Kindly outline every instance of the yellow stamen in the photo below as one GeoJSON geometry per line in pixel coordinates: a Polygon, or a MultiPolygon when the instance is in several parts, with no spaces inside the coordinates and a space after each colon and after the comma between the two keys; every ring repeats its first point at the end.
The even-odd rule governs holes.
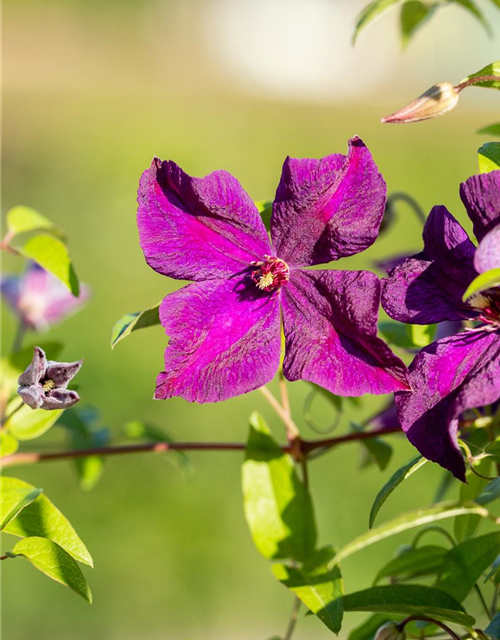
{"type": "Polygon", "coordinates": [[[475,294],[468,300],[468,304],[478,309],[487,309],[491,304],[491,300],[487,297],[481,294],[475,294]]]}
{"type": "Polygon", "coordinates": [[[54,381],[50,379],[46,381],[42,385],[45,392],[50,391],[56,387],[56,385],[54,381]]]}
{"type": "Polygon", "coordinates": [[[274,279],[274,275],[270,272],[266,274],[261,276],[258,281],[257,286],[259,289],[264,290],[268,287],[273,285],[274,279]]]}

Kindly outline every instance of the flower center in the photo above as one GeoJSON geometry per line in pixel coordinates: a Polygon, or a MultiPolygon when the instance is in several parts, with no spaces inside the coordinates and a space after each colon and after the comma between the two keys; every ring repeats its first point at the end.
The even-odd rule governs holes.
{"type": "Polygon", "coordinates": [[[482,294],[475,294],[467,301],[471,306],[480,312],[479,319],[486,323],[500,326],[500,291],[493,289],[482,294]]]}
{"type": "Polygon", "coordinates": [[[252,271],[251,277],[253,281],[260,290],[270,292],[278,289],[289,281],[290,275],[290,271],[288,265],[284,261],[279,258],[266,255],[264,261],[255,262],[251,264],[257,268],[252,271]]]}
{"type": "Polygon", "coordinates": [[[52,390],[56,387],[56,385],[54,381],[50,379],[48,379],[43,383],[42,387],[45,392],[48,392],[52,390]]]}

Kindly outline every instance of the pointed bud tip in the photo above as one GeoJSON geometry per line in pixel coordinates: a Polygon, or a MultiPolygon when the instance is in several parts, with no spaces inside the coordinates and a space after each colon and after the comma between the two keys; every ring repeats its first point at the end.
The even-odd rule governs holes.
{"type": "Polygon", "coordinates": [[[445,114],[454,108],[458,102],[459,98],[459,90],[450,83],[446,82],[442,82],[433,86],[418,98],[399,110],[381,119],[381,123],[408,124],[434,118],[445,114]]]}

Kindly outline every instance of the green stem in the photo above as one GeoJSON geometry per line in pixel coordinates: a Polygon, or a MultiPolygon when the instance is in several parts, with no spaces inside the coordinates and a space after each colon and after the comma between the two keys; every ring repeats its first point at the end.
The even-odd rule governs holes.
{"type": "Polygon", "coordinates": [[[22,347],[24,337],[27,330],[27,326],[22,319],[21,321],[20,319],[17,329],[12,346],[11,351],[14,353],[19,352],[22,347]]]}
{"type": "Polygon", "coordinates": [[[456,542],[449,532],[443,528],[437,525],[432,525],[425,528],[418,533],[416,535],[413,539],[412,543],[411,543],[414,548],[419,541],[426,533],[431,532],[439,533],[442,535],[451,543],[452,547],[456,546],[456,542]]]}
{"type": "Polygon", "coordinates": [[[296,596],[290,617],[287,629],[284,636],[283,640],[291,640],[296,625],[297,619],[301,604],[301,602],[296,596]]]}
{"type": "Polygon", "coordinates": [[[426,616],[413,615],[406,618],[397,625],[397,627],[401,632],[407,624],[412,621],[421,621],[428,622],[437,626],[444,630],[453,640],[461,640],[460,636],[459,636],[449,627],[444,623],[440,621],[426,616]]]}
{"type": "Polygon", "coordinates": [[[490,619],[491,621],[491,617],[489,608],[486,602],[483,594],[480,588],[476,583],[474,587],[482,606],[489,621],[490,619]]]}

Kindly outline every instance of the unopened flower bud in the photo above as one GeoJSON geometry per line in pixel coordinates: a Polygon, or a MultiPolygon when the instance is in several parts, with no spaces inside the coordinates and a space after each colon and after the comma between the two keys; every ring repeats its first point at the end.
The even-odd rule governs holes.
{"type": "Polygon", "coordinates": [[[378,629],[375,636],[375,640],[406,640],[406,633],[404,630],[400,630],[396,622],[387,622],[378,629]]]}
{"type": "Polygon", "coordinates": [[[455,107],[459,99],[459,90],[450,83],[446,82],[442,82],[433,86],[415,100],[394,113],[382,119],[382,123],[409,123],[418,122],[446,114],[455,107]]]}

